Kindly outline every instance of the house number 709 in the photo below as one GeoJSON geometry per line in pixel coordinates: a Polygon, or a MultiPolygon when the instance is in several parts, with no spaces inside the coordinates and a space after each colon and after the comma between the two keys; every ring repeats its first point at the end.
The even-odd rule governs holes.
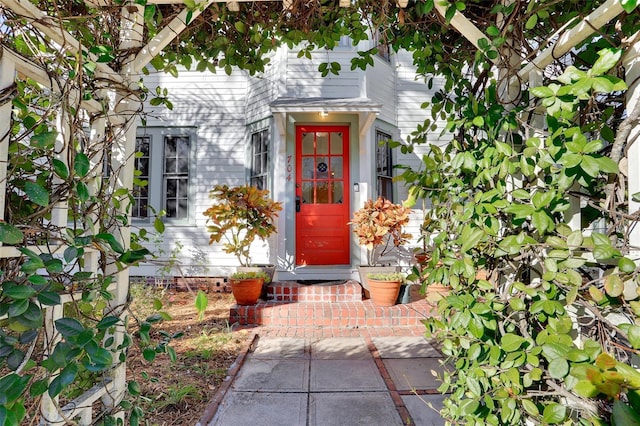
{"type": "Polygon", "coordinates": [[[292,155],[288,155],[287,158],[287,164],[286,168],[287,172],[287,181],[291,181],[292,179],[292,178],[291,174],[293,169],[292,160],[292,155]]]}

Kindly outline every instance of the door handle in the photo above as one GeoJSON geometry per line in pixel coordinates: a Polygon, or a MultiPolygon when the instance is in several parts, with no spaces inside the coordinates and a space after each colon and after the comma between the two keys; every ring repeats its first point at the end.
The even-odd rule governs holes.
{"type": "Polygon", "coordinates": [[[296,210],[296,213],[299,213],[301,208],[301,201],[300,196],[296,196],[295,206],[296,210]]]}

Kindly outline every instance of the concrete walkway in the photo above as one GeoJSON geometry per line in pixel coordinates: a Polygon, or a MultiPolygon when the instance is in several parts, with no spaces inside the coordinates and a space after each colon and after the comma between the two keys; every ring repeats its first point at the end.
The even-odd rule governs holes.
{"type": "Polygon", "coordinates": [[[407,336],[393,337],[340,337],[326,338],[256,337],[248,352],[240,356],[229,372],[229,376],[204,414],[198,426],[332,426],[359,425],[374,426],[413,425],[424,426],[445,424],[438,413],[444,398],[436,390],[440,383],[435,377],[443,368],[440,364],[441,354],[422,337],[407,336]]]}

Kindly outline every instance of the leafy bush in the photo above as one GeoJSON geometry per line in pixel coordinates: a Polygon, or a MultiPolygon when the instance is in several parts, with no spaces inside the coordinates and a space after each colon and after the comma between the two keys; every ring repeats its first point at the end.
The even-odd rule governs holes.
{"type": "Polygon", "coordinates": [[[617,164],[605,155],[605,144],[596,137],[607,132],[607,117],[581,125],[575,117],[589,102],[602,101],[606,94],[626,89],[622,80],[606,73],[617,64],[622,52],[612,49],[601,51],[591,71],[569,67],[551,84],[530,89],[546,112],[547,130],[520,140],[518,132],[518,109],[506,110],[496,97],[496,86],[490,84],[483,99],[457,99],[461,117],[449,121],[449,130],[460,133],[445,149],[433,145],[424,160],[422,174],[406,168],[403,178],[412,183],[412,196],[429,198],[434,203],[425,226],[434,243],[431,261],[424,266],[428,281],[450,285],[454,291],[438,303],[439,317],[427,320],[428,334],[441,342],[442,350],[455,369],[443,375],[440,391],[451,393],[444,406],[444,417],[466,424],[561,424],[569,420],[585,424],[612,421],[616,424],[637,424],[640,418],[640,373],[630,365],[632,356],[640,349],[640,326],[636,325],[640,304],[637,300],[638,269],[633,260],[623,255],[622,224],[606,206],[607,185],[617,177],[617,164]],[[569,208],[580,201],[597,212],[597,217],[613,222],[608,234],[569,227],[569,208]],[[478,278],[479,269],[487,270],[489,279],[478,278]],[[605,273],[589,274],[589,267],[605,273]]]}

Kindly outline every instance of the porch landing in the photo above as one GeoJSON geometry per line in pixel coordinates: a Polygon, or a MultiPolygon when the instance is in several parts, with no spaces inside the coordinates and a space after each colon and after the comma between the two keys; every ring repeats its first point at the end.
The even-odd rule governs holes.
{"type": "Polygon", "coordinates": [[[267,287],[267,301],[260,300],[256,305],[245,306],[235,305],[230,309],[230,323],[245,327],[255,326],[280,327],[290,330],[296,335],[295,329],[303,330],[308,334],[309,330],[316,330],[319,335],[340,336],[360,335],[362,329],[393,328],[401,335],[424,335],[424,326],[421,321],[436,313],[436,304],[425,299],[416,288],[411,291],[411,302],[387,307],[375,306],[371,300],[363,299],[361,284],[354,280],[345,281],[319,282],[314,283],[289,281],[272,283],[267,287]]]}

